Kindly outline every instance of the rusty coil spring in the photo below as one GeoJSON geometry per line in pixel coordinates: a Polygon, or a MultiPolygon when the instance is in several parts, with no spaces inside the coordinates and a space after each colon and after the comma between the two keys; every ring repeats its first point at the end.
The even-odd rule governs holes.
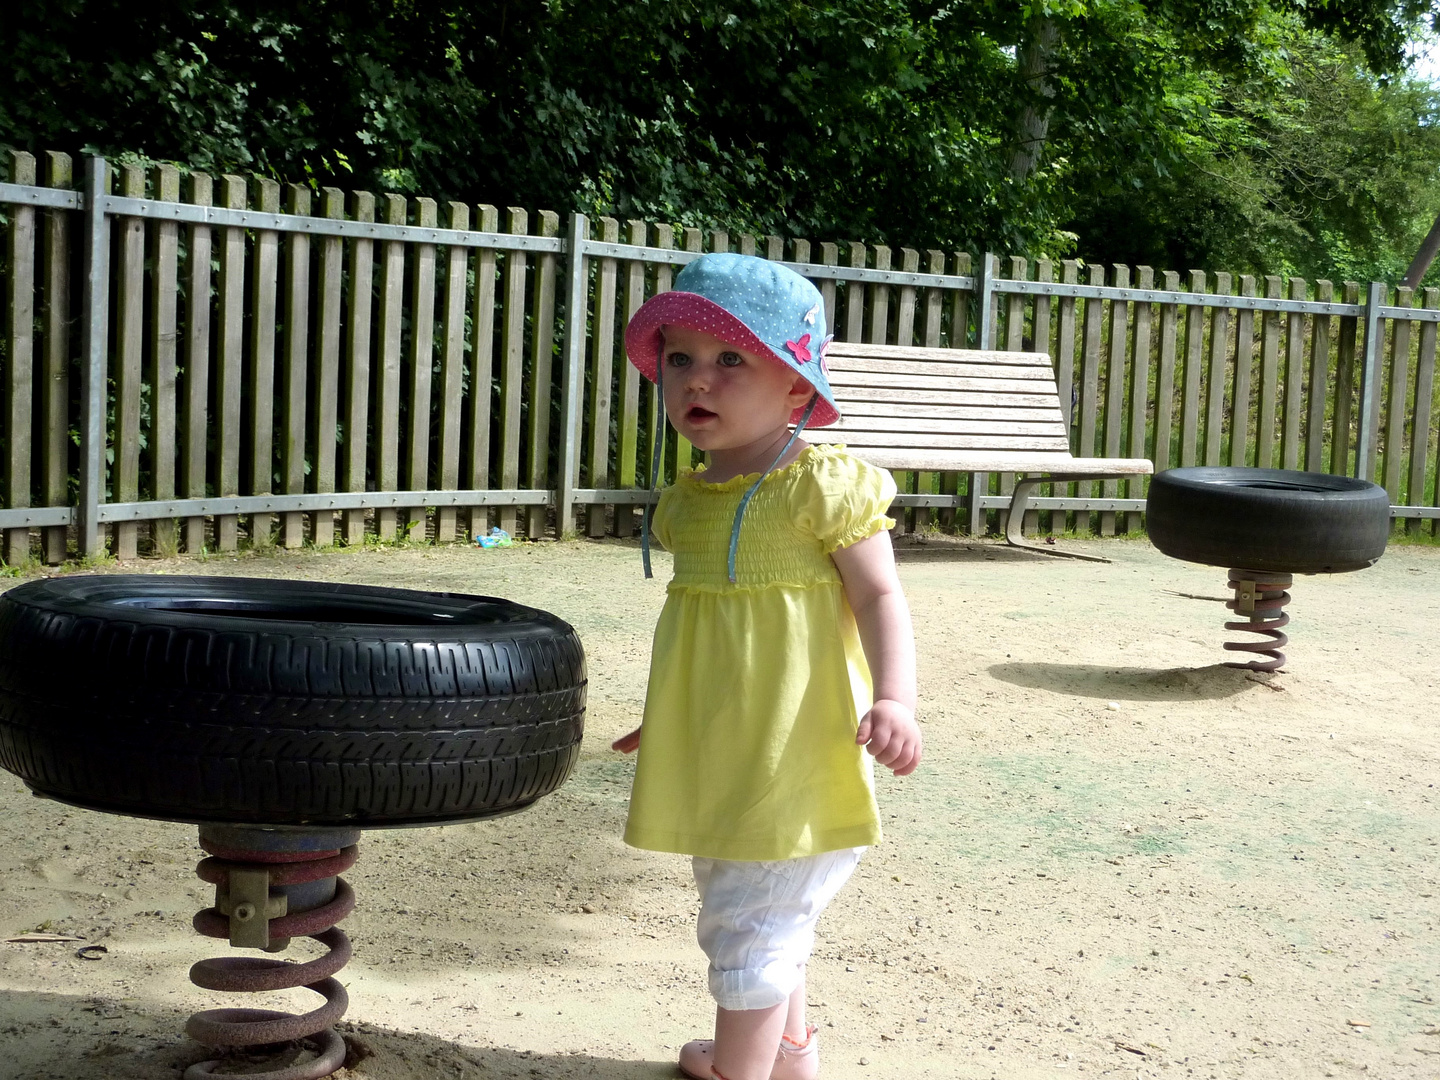
{"type": "Polygon", "coordinates": [[[1225,650],[1258,654],[1256,658],[1246,663],[1232,662],[1225,666],[1272,673],[1282,667],[1287,659],[1281,649],[1288,644],[1288,637],[1282,630],[1289,622],[1289,615],[1282,610],[1292,599],[1287,590],[1293,581],[1292,575],[1231,568],[1229,586],[1236,594],[1225,606],[1238,615],[1244,615],[1248,621],[1229,621],[1224,624],[1226,630],[1246,632],[1264,636],[1270,640],[1230,642],[1222,644],[1225,650]]]}
{"type": "MultiPolygon", "coordinates": [[[[212,856],[199,862],[196,874],[213,885],[228,886],[231,870],[265,870],[273,886],[299,885],[334,878],[333,898],[317,907],[269,919],[270,951],[284,948],[291,937],[308,936],[327,947],[327,954],[303,964],[252,956],[211,958],[194,963],[189,973],[192,983],[208,989],[231,992],[261,992],[304,987],[319,993],[326,1002],[311,1012],[299,1015],[269,1009],[225,1008],[196,1012],[185,1024],[188,1035],[210,1047],[256,1047],[313,1038],[319,1045],[319,1056],[313,1060],[247,1076],[249,1080],[319,1080],[337,1070],[345,1060],[345,1043],[333,1027],[349,1007],[346,989],[333,977],[352,957],[350,940],[335,924],[352,912],[356,900],[350,886],[336,875],[356,862],[358,847],[310,852],[290,852],[225,849],[201,840],[212,856]]],[[[195,914],[193,927],[204,936],[230,938],[230,920],[213,907],[195,914]]],[[[196,1080],[214,1075],[219,1059],[191,1065],[183,1080],[196,1080]]]]}

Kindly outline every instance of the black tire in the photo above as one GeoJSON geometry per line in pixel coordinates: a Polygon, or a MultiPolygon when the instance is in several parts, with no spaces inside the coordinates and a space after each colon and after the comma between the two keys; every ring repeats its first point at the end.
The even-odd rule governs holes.
{"type": "Polygon", "coordinates": [[[323,583],[253,579],[114,575],[55,579],[22,585],[0,596],[0,764],[41,794],[94,809],[177,821],[381,827],[469,820],[521,809],[562,784],[578,757],[587,695],[583,650],[572,627],[550,614],[495,598],[323,583]]]}
{"type": "Polygon", "coordinates": [[[1384,487],[1344,476],[1274,469],[1202,467],[1167,470],[1152,478],[1146,505],[1147,530],[1153,545],[1169,556],[1201,564],[1283,573],[1336,573],[1362,569],[1374,564],[1385,551],[1390,529],[1389,499],[1384,487]]]}

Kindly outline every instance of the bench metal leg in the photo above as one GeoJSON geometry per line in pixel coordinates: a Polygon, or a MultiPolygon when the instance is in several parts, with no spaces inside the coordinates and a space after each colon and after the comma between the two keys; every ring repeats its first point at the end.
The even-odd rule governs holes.
{"type": "Polygon", "coordinates": [[[1023,520],[1030,496],[1038,484],[1060,479],[1057,477],[1018,478],[1012,496],[1005,534],[1008,545],[1045,555],[1105,563],[1111,563],[1109,559],[1100,556],[1069,551],[1046,545],[1036,544],[1025,540],[1023,534],[1023,520]]]}

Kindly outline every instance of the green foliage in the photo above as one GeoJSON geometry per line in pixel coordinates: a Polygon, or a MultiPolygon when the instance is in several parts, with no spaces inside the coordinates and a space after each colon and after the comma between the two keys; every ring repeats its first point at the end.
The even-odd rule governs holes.
{"type": "Polygon", "coordinates": [[[1434,93],[1400,73],[1402,43],[1434,10],[1435,0],[570,0],[421,5],[409,0],[164,0],[138,7],[113,0],[13,0],[0,27],[0,143],[22,147],[127,153],[214,172],[241,171],[329,184],[823,238],[856,238],[922,247],[1011,250],[1173,266],[1216,264],[1345,276],[1396,275],[1440,208],[1434,93]],[[1049,123],[1035,167],[1017,168],[1015,155],[1027,108],[1049,123]],[[1038,78],[1024,67],[1025,50],[1040,28],[1055,32],[1038,78]]]}

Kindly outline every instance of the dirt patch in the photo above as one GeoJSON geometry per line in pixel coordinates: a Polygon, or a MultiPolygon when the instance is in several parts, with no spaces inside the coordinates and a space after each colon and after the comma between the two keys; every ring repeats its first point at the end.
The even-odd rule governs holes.
{"type": "MultiPolygon", "coordinates": [[[[1270,679],[1222,667],[1224,571],[1180,564],[1129,540],[1083,545],[1114,558],[1109,565],[1043,559],[988,544],[907,540],[900,561],[919,636],[926,762],[914,777],[880,782],[886,836],[822,923],[809,990],[828,1078],[1119,1076],[1424,1078],[1440,1073],[1440,818],[1437,814],[1440,550],[1399,547],[1362,574],[1296,580],[1288,671],[1270,679]]],[[[508,549],[404,548],[138,563],[138,571],[298,577],[496,594],[551,610],[575,624],[587,648],[592,692],[583,760],[570,782],[531,811],[489,823],[366,834],[352,879],[360,904],[346,925],[357,955],[347,970],[354,1079],[671,1077],[678,1044],[707,1030],[712,1015],[692,926],[696,905],[685,859],[630,850],[619,841],[632,766],[606,746],[636,721],[667,565],[646,583],[633,544],[545,543],[508,549]]],[[[185,1014],[220,1001],[185,980],[189,964],[218,950],[189,930],[190,915],[210,899],[191,869],[199,854],[191,827],[99,815],[32,798],[15,778],[0,773],[0,938],[42,928],[108,947],[97,961],[78,958],[75,941],[0,945],[0,1077],[113,1080],[173,1075],[203,1054],[181,1034],[185,1014]]],[[[289,1006],[309,1008],[313,995],[295,991],[289,1006]]]]}

